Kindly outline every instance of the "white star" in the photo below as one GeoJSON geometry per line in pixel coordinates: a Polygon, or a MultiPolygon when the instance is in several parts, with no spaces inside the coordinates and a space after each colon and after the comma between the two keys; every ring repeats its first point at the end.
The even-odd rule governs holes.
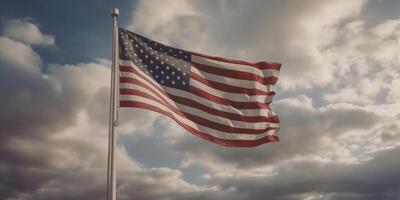
{"type": "Polygon", "coordinates": [[[172,84],[175,84],[175,81],[172,81],[172,84]]]}
{"type": "Polygon", "coordinates": [[[186,85],[185,81],[182,81],[182,84],[185,85],[186,85]]]}
{"type": "Polygon", "coordinates": [[[161,71],[161,74],[164,74],[164,71],[161,71]]]}
{"type": "Polygon", "coordinates": [[[172,71],[172,75],[175,75],[175,73],[176,72],[172,71]]]}
{"type": "Polygon", "coordinates": [[[154,67],[157,69],[160,67],[157,65],[154,67]]]}
{"type": "Polygon", "coordinates": [[[169,79],[171,77],[167,76],[166,75],[166,79],[169,79]]]}
{"type": "Polygon", "coordinates": [[[177,80],[180,80],[180,76],[177,76],[177,80]]]}
{"type": "Polygon", "coordinates": [[[169,70],[169,66],[166,66],[166,69],[169,70]]]}
{"type": "Polygon", "coordinates": [[[161,83],[164,84],[164,80],[161,80],[161,83]]]}

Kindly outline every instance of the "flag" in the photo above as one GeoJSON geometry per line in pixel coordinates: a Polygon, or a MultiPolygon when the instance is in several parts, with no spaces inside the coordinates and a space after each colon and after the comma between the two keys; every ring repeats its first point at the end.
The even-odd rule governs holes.
{"type": "Polygon", "coordinates": [[[274,94],[273,88],[277,81],[281,64],[266,62],[250,62],[205,55],[168,46],[149,39],[124,29],[119,28],[120,107],[133,107],[146,109],[168,116],[193,135],[224,146],[241,147],[252,147],[265,143],[279,141],[276,133],[279,128],[279,117],[269,108],[274,94]]]}

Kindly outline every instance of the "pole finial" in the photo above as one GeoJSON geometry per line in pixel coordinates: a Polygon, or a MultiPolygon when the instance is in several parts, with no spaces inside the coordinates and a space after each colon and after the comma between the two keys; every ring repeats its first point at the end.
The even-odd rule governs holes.
{"type": "Polygon", "coordinates": [[[111,14],[112,17],[116,16],[117,18],[119,15],[119,9],[117,8],[113,8],[111,14]]]}

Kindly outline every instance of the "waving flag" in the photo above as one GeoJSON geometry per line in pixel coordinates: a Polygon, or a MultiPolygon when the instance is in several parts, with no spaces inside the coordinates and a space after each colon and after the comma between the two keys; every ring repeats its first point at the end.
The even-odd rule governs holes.
{"type": "Polygon", "coordinates": [[[157,112],[170,117],[189,132],[196,136],[221,145],[237,147],[251,147],[265,143],[279,141],[276,133],[279,128],[279,120],[277,115],[271,110],[270,105],[274,94],[273,87],[277,81],[281,65],[277,63],[261,62],[249,62],[205,55],[167,46],[126,30],[119,28],[120,62],[120,106],[142,108],[157,112]]]}

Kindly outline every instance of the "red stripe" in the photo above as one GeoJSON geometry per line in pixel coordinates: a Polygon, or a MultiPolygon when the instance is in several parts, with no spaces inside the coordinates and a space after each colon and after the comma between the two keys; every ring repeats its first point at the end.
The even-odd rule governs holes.
{"type": "Polygon", "coordinates": [[[265,77],[265,78],[252,73],[239,71],[228,69],[223,69],[206,65],[198,63],[192,62],[192,67],[196,67],[198,70],[218,75],[232,78],[237,79],[256,81],[265,85],[274,85],[278,81],[277,77],[265,77]]]}
{"type": "Polygon", "coordinates": [[[233,127],[226,125],[214,122],[192,114],[185,112],[181,111],[167,102],[164,98],[159,95],[156,94],[160,99],[155,98],[152,96],[143,92],[138,90],[128,89],[120,89],[120,94],[127,95],[131,95],[140,96],[157,102],[163,105],[182,117],[186,118],[198,124],[217,130],[230,133],[251,134],[260,134],[273,129],[278,129],[269,127],[264,129],[250,129],[233,127]]]}
{"type": "Polygon", "coordinates": [[[273,95],[276,93],[272,92],[266,92],[261,90],[255,89],[251,89],[242,87],[234,86],[218,82],[214,81],[208,80],[197,74],[192,72],[190,76],[191,76],[191,78],[203,84],[216,89],[227,92],[234,93],[242,94],[247,95],[273,95]]]}
{"type": "Polygon", "coordinates": [[[239,60],[229,59],[220,57],[205,55],[206,54],[196,53],[192,52],[192,54],[198,56],[211,59],[214,60],[223,62],[237,64],[251,66],[249,67],[254,67],[260,70],[269,69],[280,70],[281,66],[281,64],[279,63],[272,63],[264,61],[256,62],[250,62],[239,60]]]}
{"type": "Polygon", "coordinates": [[[231,147],[254,147],[265,143],[272,142],[276,142],[280,139],[276,136],[270,136],[270,135],[260,139],[256,140],[231,140],[221,139],[207,134],[199,131],[185,124],[177,119],[169,112],[160,109],[154,106],[145,103],[133,101],[121,101],[119,106],[126,107],[133,107],[142,108],[156,112],[165,115],[169,117],[175,121],[189,132],[198,137],[218,144],[231,147]]]}
{"type": "MultiPolygon", "coordinates": [[[[209,93],[201,89],[197,88],[193,86],[191,86],[190,85],[188,93],[189,92],[200,97],[202,97],[219,104],[231,106],[238,109],[269,109],[269,106],[267,102],[266,103],[252,102],[238,102],[222,98],[209,93]]],[[[131,72],[139,76],[147,81],[156,87],[154,84],[153,84],[146,78],[136,71],[137,70],[132,67],[126,66],[120,66],[120,71],[129,72],[131,72]]]]}
{"type": "MultiPolygon", "coordinates": [[[[134,73],[143,79],[149,84],[151,85],[163,94],[170,97],[170,98],[178,103],[196,108],[217,116],[223,117],[234,120],[248,122],[262,122],[279,123],[279,120],[278,116],[273,116],[269,117],[263,116],[245,116],[215,109],[211,107],[206,106],[191,99],[166,93],[164,90],[162,90],[156,85],[152,82],[146,77],[137,72],[133,67],[125,66],[120,66],[120,71],[130,72],[134,73]]],[[[125,77],[120,77],[120,82],[123,83],[123,82],[137,84],[151,90],[153,89],[142,83],[134,79],[125,77]]]]}

